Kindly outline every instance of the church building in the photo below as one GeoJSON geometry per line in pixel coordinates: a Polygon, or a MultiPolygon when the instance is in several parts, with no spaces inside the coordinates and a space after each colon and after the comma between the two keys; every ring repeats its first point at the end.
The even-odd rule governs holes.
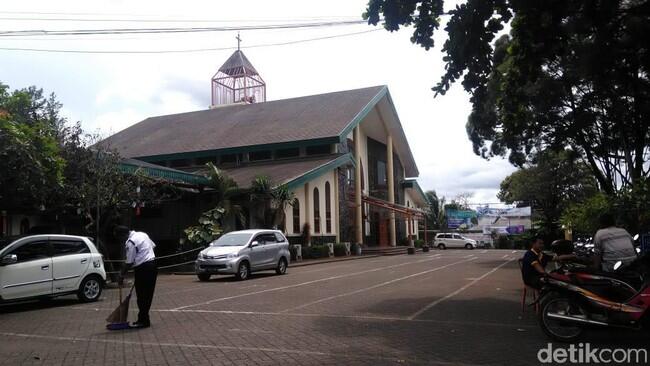
{"type": "Polygon", "coordinates": [[[287,207],[284,231],[292,242],[300,243],[304,228],[309,227],[312,243],[356,242],[371,247],[389,247],[406,242],[408,235],[418,239],[418,228],[428,201],[417,183],[418,169],[387,87],[378,86],[270,101],[266,100],[266,83],[242,51],[237,49],[212,78],[211,105],[209,109],[148,118],[107,138],[103,143],[118,151],[123,157],[161,171],[197,173],[210,161],[243,188],[248,187],[256,176],[267,176],[274,186],[286,185],[295,197],[293,204],[287,207]]]}

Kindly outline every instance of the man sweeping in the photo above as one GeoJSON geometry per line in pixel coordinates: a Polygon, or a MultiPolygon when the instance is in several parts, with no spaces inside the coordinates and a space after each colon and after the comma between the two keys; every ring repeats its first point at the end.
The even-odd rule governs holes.
{"type": "Polygon", "coordinates": [[[157,269],[154,252],[155,244],[146,233],[134,231],[125,226],[117,226],[114,231],[116,238],[125,243],[126,255],[125,265],[122,268],[119,281],[121,287],[124,276],[128,270],[132,268],[135,276],[134,283],[139,311],[137,321],[130,326],[133,328],[146,328],[151,326],[149,312],[153,298],[156,283],[157,273],[157,269]]]}

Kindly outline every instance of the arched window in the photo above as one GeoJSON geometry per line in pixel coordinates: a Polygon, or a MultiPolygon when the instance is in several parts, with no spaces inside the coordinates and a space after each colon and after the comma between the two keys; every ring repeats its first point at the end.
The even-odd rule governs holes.
{"type": "Polygon", "coordinates": [[[293,203],[293,233],[295,234],[299,234],[301,229],[300,226],[300,207],[299,200],[296,198],[293,203]]]}
{"type": "Polygon", "coordinates": [[[320,228],[320,216],[319,197],[319,193],[318,188],[314,188],[313,193],[313,203],[314,225],[314,232],[316,233],[320,233],[321,229],[320,228]]]}
{"type": "Polygon", "coordinates": [[[330,183],[326,181],[325,188],[325,199],[326,221],[326,232],[331,234],[332,230],[331,207],[330,183]]]}

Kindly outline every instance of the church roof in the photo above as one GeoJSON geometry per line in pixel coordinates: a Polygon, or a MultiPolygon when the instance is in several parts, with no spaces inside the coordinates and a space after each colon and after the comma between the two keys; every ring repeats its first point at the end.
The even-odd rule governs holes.
{"type": "Polygon", "coordinates": [[[239,187],[250,187],[252,182],[257,176],[267,176],[274,186],[277,186],[285,184],[290,188],[303,185],[305,181],[312,179],[326,172],[345,164],[354,164],[354,160],[350,154],[342,154],[340,155],[333,155],[306,160],[282,161],[275,161],[263,164],[257,164],[234,168],[229,168],[221,169],[231,178],[236,182],[239,187]]]}
{"type": "Polygon", "coordinates": [[[117,150],[124,157],[133,158],[212,150],[218,150],[257,145],[262,145],[337,137],[355,117],[380,91],[382,87],[367,88],[252,104],[234,104],[207,110],[153,117],[148,118],[111,136],[101,143],[117,150]]]}
{"type": "Polygon", "coordinates": [[[219,71],[230,76],[249,75],[258,75],[258,73],[251,63],[244,54],[241,50],[236,50],[228,59],[219,69],[219,71]]]}
{"type": "Polygon", "coordinates": [[[385,85],[260,103],[227,105],[212,109],[148,118],[105,139],[100,144],[118,151],[123,157],[154,161],[164,159],[195,158],[226,153],[343,142],[350,132],[376,106],[383,100],[382,105],[391,110],[389,121],[393,127],[397,152],[401,155],[408,176],[417,176],[418,172],[386,86],[385,85]]]}

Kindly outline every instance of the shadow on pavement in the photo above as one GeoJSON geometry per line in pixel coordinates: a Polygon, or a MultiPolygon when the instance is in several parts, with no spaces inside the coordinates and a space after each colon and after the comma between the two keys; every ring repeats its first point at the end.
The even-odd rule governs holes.
{"type": "Polygon", "coordinates": [[[41,299],[18,302],[2,304],[0,306],[0,314],[4,314],[24,312],[34,311],[46,309],[77,305],[82,303],[75,297],[68,296],[67,297],[48,299],[41,299]]]}
{"type": "MultiPolygon", "coordinates": [[[[431,363],[517,365],[538,364],[537,353],[551,342],[539,327],[534,312],[528,312],[522,316],[519,310],[520,303],[514,301],[491,298],[477,298],[469,300],[448,299],[415,319],[425,321],[389,321],[364,318],[318,318],[314,320],[318,332],[334,337],[351,346],[351,351],[372,354],[396,355],[407,363],[431,363]]],[[[628,348],[638,348],[647,347],[648,334],[636,331],[597,329],[586,332],[583,342],[590,342],[593,347],[628,348]]],[[[400,302],[409,301],[414,299],[392,299],[362,310],[361,313],[382,314],[399,307],[400,302]]],[[[435,298],[416,299],[418,302],[435,301],[435,298]]],[[[554,344],[555,347],[567,347],[570,345],[554,344]]]]}

